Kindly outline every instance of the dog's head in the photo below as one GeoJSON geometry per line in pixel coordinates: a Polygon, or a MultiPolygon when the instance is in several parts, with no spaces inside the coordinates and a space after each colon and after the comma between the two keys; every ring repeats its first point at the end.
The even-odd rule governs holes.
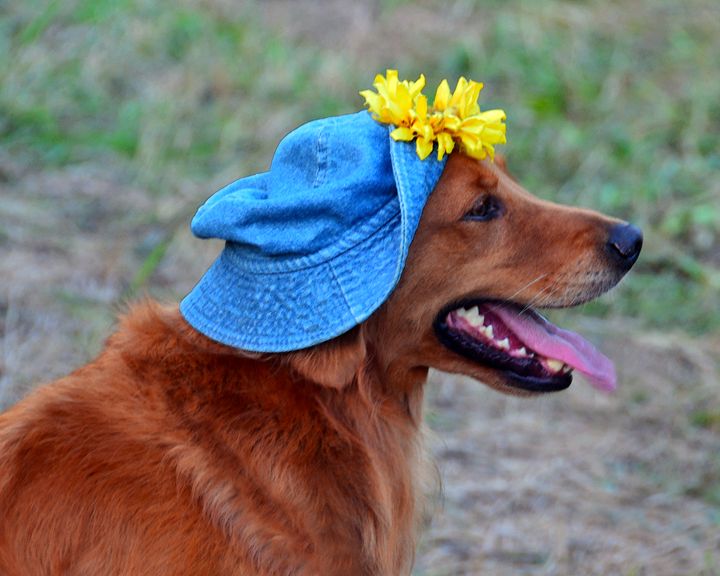
{"type": "Polygon", "coordinates": [[[578,336],[551,325],[533,310],[537,307],[566,307],[586,302],[612,288],[635,263],[642,244],[642,233],[635,227],[589,210],[566,207],[535,198],[506,173],[502,159],[493,164],[453,153],[425,208],[400,283],[386,303],[362,326],[324,348],[333,352],[326,356],[320,347],[311,355],[315,362],[331,358],[330,365],[338,367],[339,379],[329,365],[323,366],[330,379],[338,382],[352,373],[351,368],[370,350],[383,369],[398,376],[433,367],[444,371],[466,374],[504,392],[550,392],[568,387],[572,380],[571,368],[577,368],[607,388],[610,384],[604,360],[578,336]]]}

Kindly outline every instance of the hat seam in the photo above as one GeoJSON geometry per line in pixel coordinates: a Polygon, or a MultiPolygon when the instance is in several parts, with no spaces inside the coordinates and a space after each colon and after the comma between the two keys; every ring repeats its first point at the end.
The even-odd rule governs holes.
{"type": "MultiPolygon", "coordinates": [[[[355,313],[351,305],[345,289],[339,279],[335,270],[334,262],[328,261],[329,268],[334,280],[338,287],[345,303],[349,311],[355,322],[359,322],[361,321],[355,313]]],[[[377,231],[379,232],[382,228],[377,231]]],[[[371,235],[368,239],[372,237],[371,235]]]]}
{"type": "MultiPolygon", "coordinates": [[[[404,168],[404,163],[397,157],[400,152],[402,144],[394,141],[390,138],[390,144],[391,164],[396,185],[400,208],[401,220],[401,254],[406,253],[409,247],[406,240],[407,228],[406,218],[407,212],[407,208],[405,200],[405,188],[406,184],[404,168]]],[[[404,261],[401,257],[396,264],[395,276],[397,279],[404,265],[404,261]]]]}
{"type": "Polygon", "coordinates": [[[318,160],[315,177],[312,188],[317,189],[325,183],[326,179],[328,160],[326,136],[326,132],[324,128],[319,131],[317,142],[317,156],[318,160]]]}

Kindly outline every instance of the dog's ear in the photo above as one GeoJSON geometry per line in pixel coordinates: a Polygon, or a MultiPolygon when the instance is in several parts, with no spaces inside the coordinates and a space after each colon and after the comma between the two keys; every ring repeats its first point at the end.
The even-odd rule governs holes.
{"type": "Polygon", "coordinates": [[[359,326],[329,341],[304,350],[291,353],[287,355],[287,360],[291,367],[304,377],[320,385],[340,389],[350,383],[364,364],[367,353],[362,327],[359,326]]]}

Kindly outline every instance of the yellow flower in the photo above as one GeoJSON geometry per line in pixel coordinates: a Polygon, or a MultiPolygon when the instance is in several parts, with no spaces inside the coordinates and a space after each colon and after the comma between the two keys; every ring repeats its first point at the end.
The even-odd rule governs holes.
{"type": "Polygon", "coordinates": [[[436,91],[432,109],[428,108],[427,97],[421,92],[425,85],[425,78],[422,74],[416,82],[400,81],[396,70],[386,70],[386,76],[377,75],[373,85],[377,91],[367,90],[360,92],[375,120],[397,126],[390,134],[395,141],[416,141],[416,152],[422,160],[430,154],[437,142],[437,156],[440,160],[455,149],[455,145],[459,144],[463,152],[472,157],[482,159],[488,156],[494,159],[494,145],[506,142],[505,112],[501,110],[481,111],[477,101],[483,85],[463,77],[459,79],[451,95],[447,80],[442,81],[436,91]]]}
{"type": "Polygon", "coordinates": [[[395,124],[397,126],[410,126],[413,120],[414,101],[425,85],[425,79],[422,74],[416,82],[399,81],[397,70],[387,70],[386,77],[377,74],[373,86],[377,89],[377,94],[368,89],[359,93],[364,97],[375,119],[383,123],[395,124]]]}

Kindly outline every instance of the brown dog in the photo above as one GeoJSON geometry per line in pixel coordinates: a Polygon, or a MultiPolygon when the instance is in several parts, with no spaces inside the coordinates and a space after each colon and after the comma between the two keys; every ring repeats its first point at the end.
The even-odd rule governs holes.
{"type": "Polygon", "coordinates": [[[533,313],[515,306],[570,306],[593,298],[616,284],[637,258],[642,238],[638,229],[590,211],[564,207],[534,198],[495,165],[454,154],[425,208],[401,282],[387,302],[367,322],[325,344],[291,354],[253,355],[213,342],[189,327],[177,310],[146,303],[132,309],[96,360],[65,378],[42,388],[0,417],[0,572],[3,576],[64,575],[398,575],[411,573],[422,490],[421,428],[423,388],[429,367],[469,375],[505,393],[543,393],[568,387],[572,377],[563,361],[607,383],[607,371],[595,354],[533,313]],[[545,349],[557,349],[562,361],[547,356],[545,349]]]}

